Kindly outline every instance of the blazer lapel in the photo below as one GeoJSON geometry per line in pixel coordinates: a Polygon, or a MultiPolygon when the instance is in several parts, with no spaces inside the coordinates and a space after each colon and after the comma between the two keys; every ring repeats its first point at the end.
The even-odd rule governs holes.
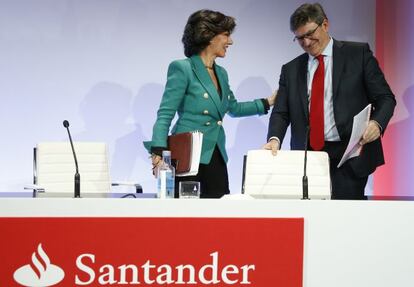
{"type": "Polygon", "coordinates": [[[307,119],[309,116],[309,98],[307,86],[307,76],[308,54],[305,53],[300,59],[299,64],[297,78],[298,76],[298,94],[300,98],[300,100],[302,104],[303,111],[307,119]]]}
{"type": "Polygon", "coordinates": [[[193,70],[200,82],[207,91],[217,108],[221,115],[221,108],[220,110],[221,104],[220,97],[202,61],[200,57],[198,56],[193,56],[190,58],[193,64],[193,70]]]}
{"type": "Polygon", "coordinates": [[[334,40],[333,49],[333,77],[332,81],[333,89],[333,98],[334,100],[337,95],[337,93],[341,76],[344,68],[344,57],[341,48],[343,44],[341,42],[334,40]]]}

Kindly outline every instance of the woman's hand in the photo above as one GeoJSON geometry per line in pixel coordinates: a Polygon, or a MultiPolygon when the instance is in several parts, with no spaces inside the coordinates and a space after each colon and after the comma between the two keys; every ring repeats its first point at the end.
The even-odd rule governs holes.
{"type": "Polygon", "coordinates": [[[267,100],[270,107],[274,105],[275,103],[276,98],[277,96],[278,90],[277,90],[273,92],[272,96],[268,97],[267,100]]]}
{"type": "Polygon", "coordinates": [[[151,155],[152,167],[153,174],[156,178],[157,174],[157,170],[161,165],[163,161],[162,162],[162,157],[158,155],[154,154],[151,155]]]}

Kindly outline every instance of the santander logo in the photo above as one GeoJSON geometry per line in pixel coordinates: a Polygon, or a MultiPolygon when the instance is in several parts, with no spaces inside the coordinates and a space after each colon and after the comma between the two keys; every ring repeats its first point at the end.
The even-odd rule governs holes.
{"type": "MultiPolygon", "coordinates": [[[[220,253],[216,251],[209,254],[211,259],[201,265],[194,266],[191,262],[175,265],[170,265],[166,263],[158,265],[148,259],[143,263],[134,264],[130,263],[115,266],[108,263],[104,265],[97,264],[97,262],[95,254],[85,253],[78,256],[75,263],[77,270],[74,275],[75,282],[75,286],[81,286],[90,285],[94,286],[115,285],[139,285],[143,284],[148,285],[185,285],[200,286],[221,284],[220,286],[234,285],[239,286],[252,284],[251,279],[252,273],[257,269],[254,264],[237,265],[231,264],[225,265],[221,264],[220,253]]],[[[63,269],[58,266],[51,264],[49,257],[43,249],[41,243],[37,246],[37,251],[32,254],[32,262],[19,268],[14,272],[13,277],[16,282],[26,287],[46,287],[55,285],[61,282],[65,276],[63,269]]]]}
{"type": "Polygon", "coordinates": [[[54,285],[62,281],[65,274],[63,270],[59,267],[55,265],[51,264],[50,260],[48,256],[43,249],[41,243],[38,245],[37,252],[32,253],[32,262],[28,264],[21,267],[15,271],[13,276],[15,281],[24,286],[31,287],[45,287],[54,285]]]}

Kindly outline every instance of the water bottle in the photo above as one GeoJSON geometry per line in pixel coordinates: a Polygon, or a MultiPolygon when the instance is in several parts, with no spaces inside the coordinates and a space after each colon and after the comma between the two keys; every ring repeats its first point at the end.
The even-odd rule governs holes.
{"type": "Polygon", "coordinates": [[[171,152],[167,150],[162,152],[162,158],[163,162],[158,169],[157,184],[157,192],[158,198],[164,199],[167,198],[174,198],[175,188],[175,168],[171,164],[171,152]]]}

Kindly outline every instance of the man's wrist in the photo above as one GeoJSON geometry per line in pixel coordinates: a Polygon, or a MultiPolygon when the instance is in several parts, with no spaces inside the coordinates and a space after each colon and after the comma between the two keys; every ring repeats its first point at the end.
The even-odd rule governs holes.
{"type": "Polygon", "coordinates": [[[372,122],[378,126],[376,127],[378,127],[381,134],[382,134],[383,130],[382,126],[375,120],[369,120],[372,122]]]}
{"type": "Polygon", "coordinates": [[[274,136],[272,137],[270,137],[268,141],[269,142],[273,140],[274,140],[278,143],[279,149],[281,145],[279,138],[274,136]]]}

